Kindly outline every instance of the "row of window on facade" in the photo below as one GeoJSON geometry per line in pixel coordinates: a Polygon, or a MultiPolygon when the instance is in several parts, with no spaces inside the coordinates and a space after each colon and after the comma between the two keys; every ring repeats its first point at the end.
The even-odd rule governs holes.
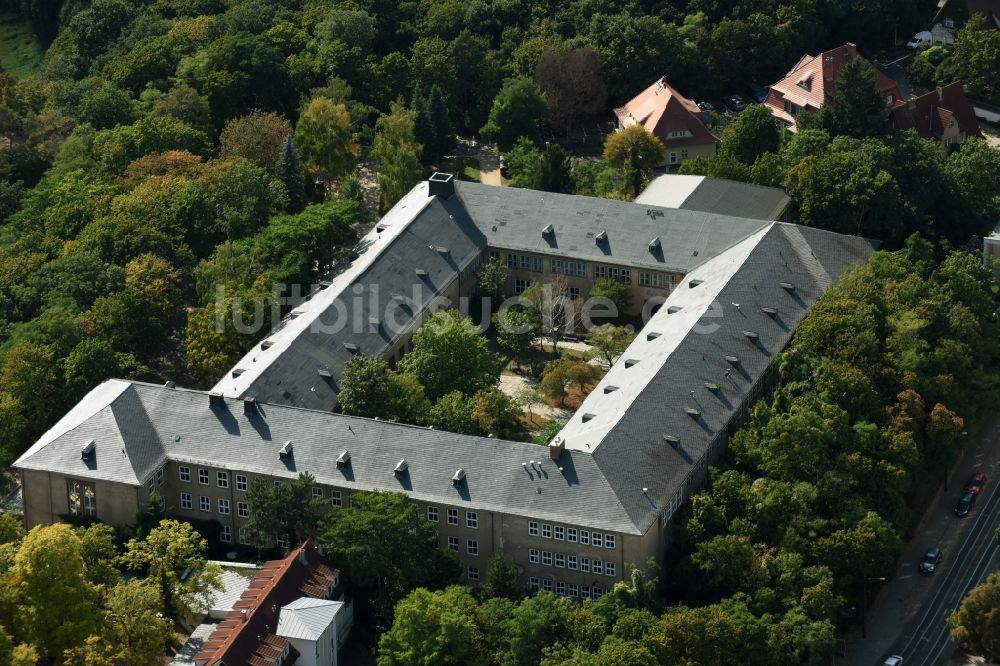
{"type": "Polygon", "coordinates": [[[612,549],[616,548],[616,536],[610,533],[592,532],[575,528],[528,521],[528,536],[536,536],[585,545],[590,545],[612,549]]]}
{"type": "MultiPolygon", "coordinates": [[[[551,274],[588,278],[587,263],[577,261],[551,258],[548,263],[551,274]]],[[[506,257],[507,267],[513,269],[521,269],[539,273],[543,272],[543,259],[537,256],[508,253],[506,257]]],[[[593,268],[593,276],[595,280],[608,278],[627,283],[631,283],[631,269],[615,266],[600,264],[595,264],[593,268]]],[[[673,288],[673,276],[653,271],[638,271],[639,286],[662,288],[673,288]]]]}
{"type": "Polygon", "coordinates": [[[586,586],[543,578],[529,577],[529,587],[530,591],[535,592],[542,590],[550,592],[554,592],[559,595],[577,598],[589,598],[598,599],[607,591],[599,586],[586,586]]]}
{"type": "Polygon", "coordinates": [[[578,570],[584,573],[592,572],[597,575],[616,576],[616,564],[609,561],[605,562],[599,559],[592,559],[587,557],[562,553],[529,549],[529,563],[568,569],[574,571],[578,570]]]}
{"type": "MultiPolygon", "coordinates": [[[[474,511],[465,511],[466,528],[474,529],[478,529],[478,514],[474,511]]],[[[454,508],[448,508],[446,512],[447,525],[459,525],[459,510],[454,508]]],[[[439,508],[435,506],[427,506],[427,520],[435,523],[439,522],[439,508]]]]}

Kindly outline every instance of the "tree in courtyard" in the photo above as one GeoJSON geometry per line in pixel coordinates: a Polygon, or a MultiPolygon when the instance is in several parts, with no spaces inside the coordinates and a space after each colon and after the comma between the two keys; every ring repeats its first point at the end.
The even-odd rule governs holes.
{"type": "Polygon", "coordinates": [[[645,183],[650,179],[653,167],[663,161],[664,147],[659,139],[645,130],[642,125],[636,124],[610,135],[604,144],[604,158],[610,166],[618,171],[622,179],[624,189],[623,194],[630,199],[636,197],[645,183]]]}
{"type": "Polygon", "coordinates": [[[323,520],[321,541],[330,552],[331,558],[341,566],[352,584],[365,591],[377,621],[388,626],[395,603],[416,587],[441,582],[432,578],[435,573],[447,582],[454,582],[460,572],[456,560],[450,559],[449,552],[437,549],[438,537],[433,525],[422,514],[421,509],[402,493],[357,491],[351,496],[351,504],[331,513],[323,520]]]}
{"type": "Polygon", "coordinates": [[[270,545],[276,538],[285,537],[294,545],[300,544],[317,533],[320,518],[327,507],[323,500],[314,496],[311,489],[316,485],[315,478],[308,472],[301,472],[297,479],[283,481],[277,484],[259,477],[250,482],[247,492],[250,516],[246,526],[255,543],[270,545]]]}
{"type": "Polygon", "coordinates": [[[470,415],[476,425],[477,433],[481,435],[490,435],[505,439],[518,439],[523,430],[520,420],[522,411],[519,405],[514,400],[498,389],[493,388],[481,391],[472,396],[470,415]]]}
{"type": "Polygon", "coordinates": [[[340,388],[337,400],[341,411],[346,414],[372,418],[385,416],[384,411],[391,398],[392,385],[390,369],[387,362],[381,356],[355,355],[345,363],[339,382],[340,388]]]}
{"type": "Polygon", "coordinates": [[[874,67],[864,59],[858,58],[842,67],[835,91],[830,97],[820,114],[826,114],[828,129],[832,134],[841,134],[859,138],[877,136],[884,132],[886,124],[886,101],[876,86],[876,75],[874,67]]]}
{"type": "Polygon", "coordinates": [[[452,391],[439,399],[430,409],[427,420],[429,424],[443,431],[468,434],[477,434],[477,425],[473,419],[471,411],[471,403],[460,391],[452,391]]]}
{"type": "Polygon", "coordinates": [[[534,340],[539,335],[539,319],[536,312],[523,308],[512,308],[502,312],[498,312],[493,318],[493,323],[496,328],[497,342],[500,346],[513,356],[514,360],[519,362],[531,347],[534,340]]]}
{"type": "Polygon", "coordinates": [[[455,309],[433,314],[423,325],[412,338],[413,350],[403,357],[399,365],[400,371],[412,374],[425,389],[428,398],[434,400],[453,390],[458,390],[468,397],[481,390],[495,386],[499,379],[502,357],[489,350],[487,342],[469,318],[463,318],[455,309]]]}
{"type": "Polygon", "coordinates": [[[546,116],[547,108],[541,89],[532,79],[524,77],[507,80],[495,98],[487,122],[480,131],[487,140],[495,141],[501,151],[511,150],[518,138],[523,136],[532,137],[536,134],[536,124],[546,116]]]}
{"type": "Polygon", "coordinates": [[[632,294],[628,284],[611,278],[603,278],[594,281],[590,293],[590,298],[602,298],[607,299],[613,304],[617,311],[615,316],[622,317],[632,307],[632,294]]]}
{"type": "Polygon", "coordinates": [[[360,150],[356,135],[352,132],[350,115],[345,105],[324,97],[315,97],[306,107],[299,119],[294,132],[294,145],[298,150],[306,166],[311,172],[324,181],[336,180],[351,170],[360,154],[360,150]]]}
{"type": "Polygon", "coordinates": [[[286,140],[292,133],[291,125],[285,118],[275,113],[255,110],[249,114],[228,120],[219,137],[219,154],[221,158],[243,157],[264,169],[273,177],[280,177],[282,169],[282,155],[286,140]]]}
{"type": "Polygon", "coordinates": [[[285,139],[282,149],[281,158],[281,167],[280,176],[285,188],[288,199],[287,211],[291,213],[298,213],[304,208],[307,202],[305,187],[305,175],[300,157],[293,143],[291,133],[285,139]]]}
{"type": "Polygon", "coordinates": [[[482,598],[488,599],[493,598],[503,598],[517,600],[524,596],[524,586],[521,581],[520,573],[515,565],[499,551],[494,551],[491,555],[480,591],[482,598]]]}
{"type": "Polygon", "coordinates": [[[509,275],[508,267],[502,263],[499,258],[492,258],[481,267],[477,277],[479,295],[490,299],[491,309],[498,309],[503,300],[509,275]]]}
{"type": "Polygon", "coordinates": [[[467,587],[455,585],[433,592],[419,587],[396,604],[392,628],[380,637],[378,665],[385,666],[485,664],[484,639],[477,623],[478,605],[467,587]]]}
{"type": "Polygon", "coordinates": [[[19,614],[22,634],[39,650],[39,655],[53,663],[65,650],[80,644],[96,628],[95,590],[88,580],[79,538],[67,523],[35,527],[25,536],[15,558],[12,571],[19,583],[19,591],[22,605],[19,614]]]}
{"type": "Polygon", "coordinates": [[[550,399],[559,399],[561,404],[565,405],[565,399],[569,394],[570,389],[575,385],[582,395],[586,388],[598,380],[600,375],[600,370],[594,366],[588,363],[567,358],[559,358],[548,363],[542,376],[539,389],[550,399]]]}
{"type": "Polygon", "coordinates": [[[541,656],[543,648],[554,643],[565,634],[573,603],[567,598],[543,591],[536,595],[525,598],[517,607],[508,621],[506,627],[509,638],[508,652],[504,655],[503,664],[512,666],[518,664],[537,663],[541,656]]]}
{"type": "Polygon", "coordinates": [[[635,332],[623,326],[616,326],[609,323],[595,328],[588,333],[587,341],[593,348],[592,357],[601,359],[609,368],[614,362],[625,350],[635,337],[635,332]]]}
{"type": "Polygon", "coordinates": [[[207,542],[189,523],[172,520],[164,520],[143,539],[133,539],[126,543],[125,552],[121,558],[124,565],[131,570],[144,572],[149,580],[158,587],[164,617],[177,620],[190,616],[197,608],[204,594],[221,586],[220,571],[218,566],[207,562],[204,554],[208,546],[207,542]]]}
{"type": "Polygon", "coordinates": [[[390,114],[381,116],[376,123],[375,134],[371,155],[378,161],[380,196],[382,210],[388,210],[412,188],[420,179],[423,172],[420,163],[420,158],[423,148],[417,141],[415,133],[416,113],[397,103],[392,105],[390,114]]]}

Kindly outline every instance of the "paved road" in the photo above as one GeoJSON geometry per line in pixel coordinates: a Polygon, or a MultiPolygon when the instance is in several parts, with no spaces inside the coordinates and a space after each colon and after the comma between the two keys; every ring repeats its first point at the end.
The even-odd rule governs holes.
{"type": "Polygon", "coordinates": [[[979,583],[992,571],[996,570],[1000,550],[994,542],[993,533],[1000,519],[1000,417],[987,425],[967,447],[965,454],[950,476],[948,492],[940,493],[931,505],[902,557],[896,574],[878,596],[869,615],[868,639],[851,641],[845,662],[859,666],[878,664],[888,653],[904,656],[906,665],[928,666],[947,663],[957,650],[951,641],[945,618],[955,610],[969,588],[979,583]],[[990,481],[968,517],[961,519],[954,516],[953,509],[965,481],[973,470],[982,470],[988,474],[990,481]],[[924,552],[933,545],[943,548],[944,558],[936,573],[929,576],[918,574],[917,567],[924,552]]]}

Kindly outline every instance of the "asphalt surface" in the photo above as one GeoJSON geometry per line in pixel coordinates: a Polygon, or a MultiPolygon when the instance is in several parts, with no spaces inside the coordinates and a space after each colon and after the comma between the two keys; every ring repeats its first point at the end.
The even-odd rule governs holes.
{"type": "Polygon", "coordinates": [[[995,542],[994,532],[1000,520],[1000,418],[994,418],[979,431],[949,475],[947,491],[940,491],[929,507],[900,559],[896,573],[874,599],[868,617],[868,638],[862,639],[859,634],[848,638],[846,656],[838,663],[862,666],[881,664],[885,656],[894,654],[904,657],[905,666],[925,666],[953,663],[969,663],[963,652],[952,643],[946,619],[958,606],[968,590],[981,582],[996,569],[1000,558],[1000,549],[995,542]],[[973,471],[984,471],[990,479],[969,515],[962,519],[953,514],[964,485],[973,471]],[[934,546],[942,548],[943,558],[934,575],[920,574],[917,568],[927,549],[934,546]]]}

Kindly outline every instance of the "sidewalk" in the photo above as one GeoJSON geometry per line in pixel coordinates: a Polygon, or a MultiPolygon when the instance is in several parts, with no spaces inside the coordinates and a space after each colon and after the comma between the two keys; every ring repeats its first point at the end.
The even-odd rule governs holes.
{"type": "MultiPolygon", "coordinates": [[[[973,470],[985,471],[989,479],[989,484],[1000,483],[1000,416],[985,422],[974,442],[970,442],[948,477],[947,491],[939,490],[917,528],[913,538],[904,550],[894,576],[884,587],[871,604],[868,619],[868,638],[862,639],[859,633],[849,638],[845,657],[838,659],[838,663],[865,666],[880,664],[882,659],[924,606],[925,599],[934,586],[937,575],[921,575],[916,568],[926,550],[934,545],[942,548],[944,557],[942,570],[970,527],[971,522],[954,518],[953,511],[963,485],[973,470]]],[[[956,663],[972,663],[962,659],[956,663]]]]}

